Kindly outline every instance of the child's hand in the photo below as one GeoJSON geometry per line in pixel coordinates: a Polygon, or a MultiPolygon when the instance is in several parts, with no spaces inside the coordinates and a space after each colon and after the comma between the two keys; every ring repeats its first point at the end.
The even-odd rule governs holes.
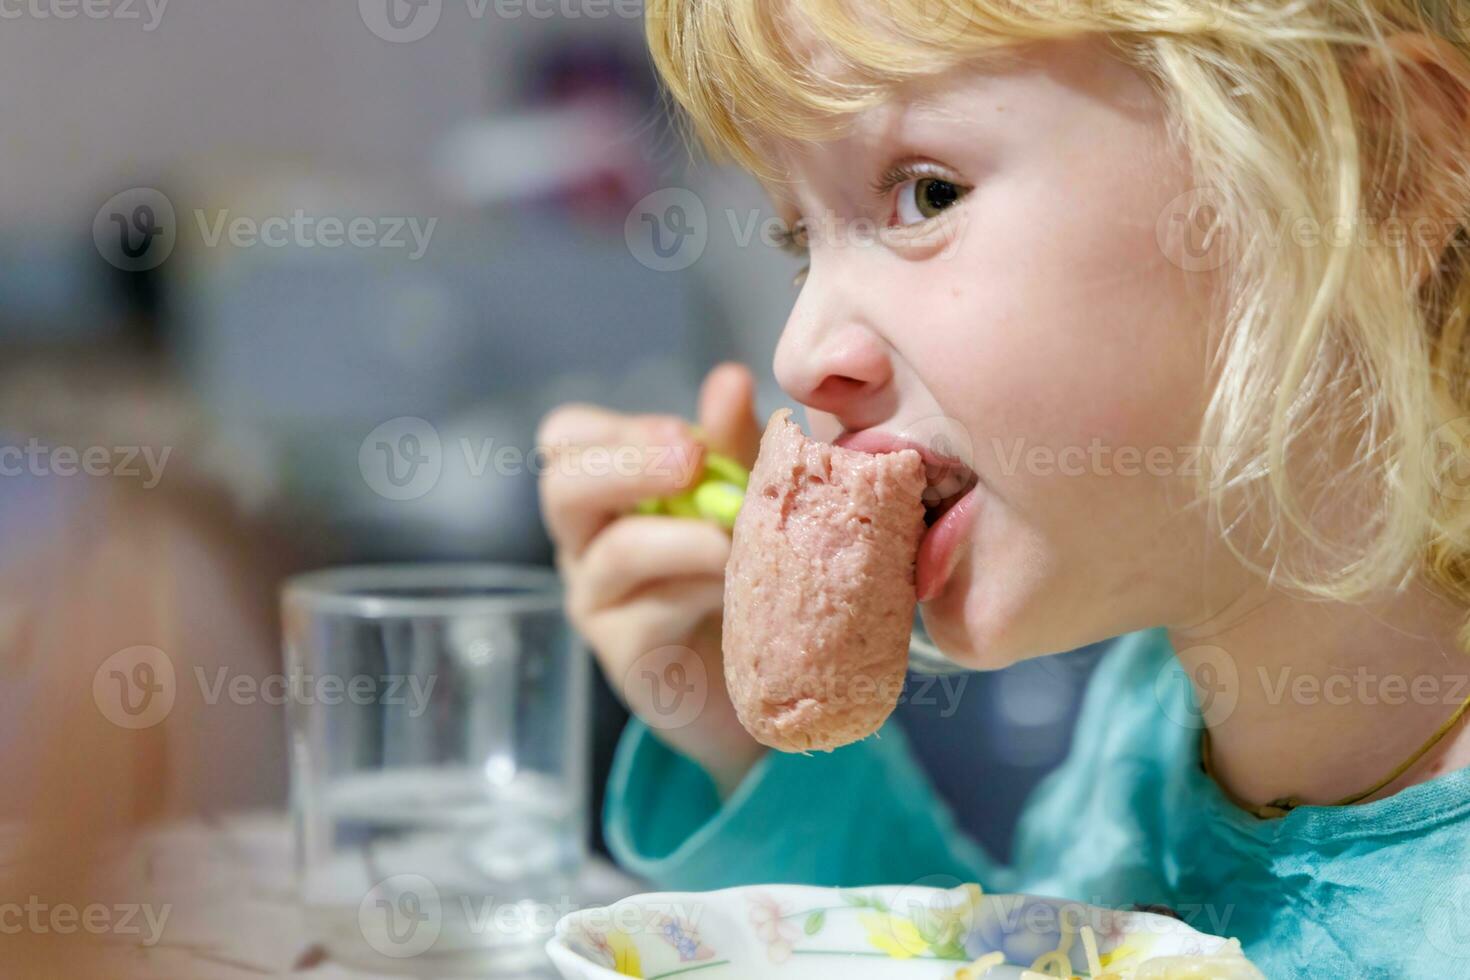
{"type": "Polygon", "coordinates": [[[622,415],[589,405],[567,404],[547,415],[536,438],[548,460],[539,484],[542,507],[566,587],[568,616],[595,652],[610,682],[628,704],[666,743],[703,765],[726,796],[765,750],[739,724],[725,688],[720,643],[724,571],[730,548],[729,534],[713,521],[629,514],[639,501],[684,490],[698,478],[704,448],[728,455],[748,467],[754,462],[760,435],[753,408],[753,379],[745,367],[728,363],[715,368],[704,381],[698,406],[703,446],[688,423],[671,416],[622,415]]]}

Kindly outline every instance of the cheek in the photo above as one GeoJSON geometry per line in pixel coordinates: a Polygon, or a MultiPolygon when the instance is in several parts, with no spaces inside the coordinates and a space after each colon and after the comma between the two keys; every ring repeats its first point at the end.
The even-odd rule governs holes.
{"type": "Polygon", "coordinates": [[[1045,188],[1013,193],[984,212],[984,235],[970,235],[941,268],[931,268],[928,295],[944,301],[914,305],[926,318],[907,351],[941,407],[966,424],[985,498],[963,578],[935,610],[935,629],[952,631],[952,648],[966,635],[991,659],[1057,650],[1160,620],[1176,601],[1169,591],[1190,576],[1159,573],[1179,563],[1170,553],[1184,529],[1173,514],[1192,491],[1198,456],[1191,453],[1204,403],[1209,284],[1171,264],[1157,245],[1153,217],[1173,194],[1164,187],[1116,189],[1092,209],[1089,194],[1048,207],[1045,188]]]}
{"type": "Polygon", "coordinates": [[[915,331],[910,351],[940,403],[970,426],[981,474],[1005,482],[1005,472],[997,472],[996,439],[1009,453],[1018,438],[1026,449],[1076,453],[1099,441],[1111,449],[1175,447],[1194,439],[1204,402],[1208,296],[1213,284],[1170,263],[1157,243],[1154,218],[1172,196],[1167,182],[1148,187],[1138,182],[1062,200],[1044,180],[1036,186],[999,188],[976,208],[985,233],[970,233],[952,255],[929,262],[927,302],[913,304],[923,328],[915,331]]]}

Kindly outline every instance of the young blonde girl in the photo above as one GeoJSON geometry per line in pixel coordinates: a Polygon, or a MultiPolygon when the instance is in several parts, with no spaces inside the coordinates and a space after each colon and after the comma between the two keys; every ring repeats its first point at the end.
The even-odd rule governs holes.
{"type": "MultiPolygon", "coordinates": [[[[915,570],[927,629],[955,662],[984,669],[1120,636],[1092,682],[1069,757],[1022,814],[1011,866],[1001,866],[956,831],[896,730],[823,756],[769,755],[740,730],[719,681],[720,580],[729,541],[713,524],[626,513],[643,496],[674,491],[689,471],[650,466],[632,474],[549,467],[541,490],[574,618],[637,716],[620,743],[605,819],[619,859],[667,888],[782,880],[846,885],[950,878],[1110,905],[1161,904],[1188,911],[1197,928],[1238,936],[1268,976],[1470,976],[1470,739],[1462,722],[1470,688],[1465,629],[1470,598],[1470,401],[1466,321],[1470,314],[1470,5],[1456,0],[649,0],[646,23],[656,67],[700,137],[759,176],[809,263],[775,359],[775,375],[821,436],[880,451],[944,436],[967,467],[927,531],[915,570]],[[639,664],[670,645],[683,649],[690,675],[706,677],[700,709],[671,720],[639,664]]],[[[750,460],[756,439],[748,371],[723,365],[705,382],[697,435],[682,421],[568,405],[545,421],[539,438],[554,453],[609,446],[713,448],[750,460]]]]}

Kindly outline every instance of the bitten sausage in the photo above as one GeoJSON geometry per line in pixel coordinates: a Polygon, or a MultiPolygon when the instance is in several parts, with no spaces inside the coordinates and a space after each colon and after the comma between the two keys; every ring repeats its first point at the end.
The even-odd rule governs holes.
{"type": "Polygon", "coordinates": [[[920,456],[914,449],[875,455],[807,439],[784,408],[770,418],[735,527],[725,581],[723,648],[726,683],[741,723],[761,743],[783,751],[831,750],[874,733],[891,713],[902,690],[916,600],[913,562],[923,533],[925,470],[920,456]]]}

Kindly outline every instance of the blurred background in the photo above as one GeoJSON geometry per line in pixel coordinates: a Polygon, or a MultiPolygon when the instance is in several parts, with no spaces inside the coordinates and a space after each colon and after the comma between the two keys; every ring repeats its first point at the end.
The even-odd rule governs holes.
{"type": "MultiPolygon", "coordinates": [[[[97,775],[100,813],[126,812],[147,820],[284,808],[287,780],[283,709],[267,704],[179,704],[146,745],[118,767],[67,733],[87,730],[91,671],[111,653],[140,643],[181,651],[212,678],[280,671],[277,589],[288,573],[344,562],[482,560],[549,563],[530,462],[536,420],[569,398],[630,410],[692,413],[699,378],[723,358],[748,362],[761,380],[761,414],[787,402],[770,377],[771,354],[793,298],[794,261],[761,238],[758,224],[771,216],[751,179],[696,159],[669,120],[643,50],[640,5],[624,0],[201,0],[18,0],[0,6],[0,86],[8,94],[0,153],[0,531],[4,537],[0,737],[16,816],[56,817],[46,777],[73,765],[97,775]]],[[[1084,652],[931,688],[898,711],[961,825],[1004,856],[1019,801],[1066,750],[1075,703],[1094,655],[1084,652]]],[[[592,788],[595,807],[624,714],[599,677],[594,703],[592,788]]]]}

